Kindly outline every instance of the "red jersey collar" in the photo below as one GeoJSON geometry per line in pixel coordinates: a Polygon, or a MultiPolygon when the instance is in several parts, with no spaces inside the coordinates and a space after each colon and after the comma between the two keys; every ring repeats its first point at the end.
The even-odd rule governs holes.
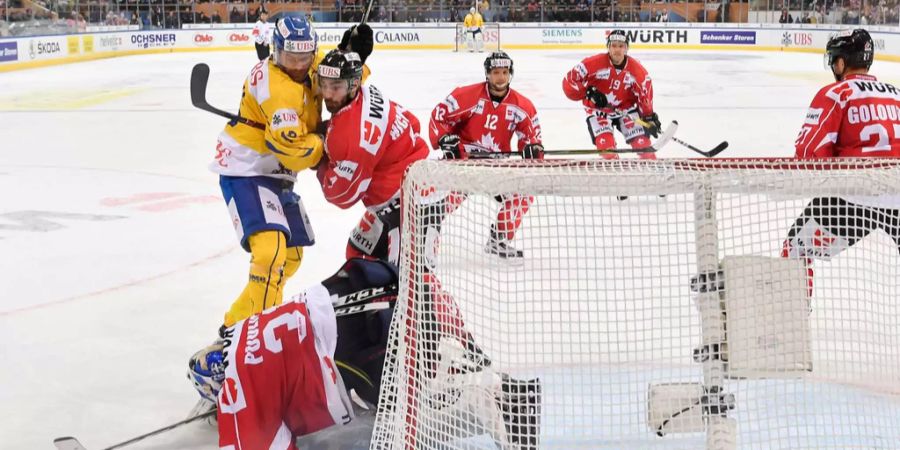
{"type": "Polygon", "coordinates": [[[872,75],[868,74],[850,74],[852,75],[845,76],[842,81],[846,81],[854,79],[859,79],[873,81],[877,81],[876,77],[872,75]]]}

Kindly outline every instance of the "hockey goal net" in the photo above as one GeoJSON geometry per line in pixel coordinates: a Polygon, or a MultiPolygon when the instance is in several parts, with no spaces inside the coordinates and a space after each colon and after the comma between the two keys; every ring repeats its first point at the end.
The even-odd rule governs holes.
{"type": "Polygon", "coordinates": [[[896,210],[869,208],[863,213],[853,202],[900,204],[900,162],[852,160],[825,162],[689,160],[583,162],[419,162],[409,170],[403,189],[402,292],[395,313],[372,449],[699,448],[895,448],[900,441],[900,220],[896,210]],[[511,244],[524,252],[524,257],[503,259],[484,250],[501,203],[513,194],[534,199],[511,244]],[[804,211],[818,218],[810,226],[795,227],[804,211]],[[786,239],[793,233],[789,255],[783,258],[786,239]]]}
{"type": "MultiPolygon", "coordinates": [[[[483,51],[487,52],[500,51],[500,25],[497,23],[483,23],[481,37],[483,40],[483,51]]],[[[456,28],[454,50],[456,52],[462,52],[469,51],[468,44],[466,38],[466,28],[462,22],[456,22],[456,28]]]]}

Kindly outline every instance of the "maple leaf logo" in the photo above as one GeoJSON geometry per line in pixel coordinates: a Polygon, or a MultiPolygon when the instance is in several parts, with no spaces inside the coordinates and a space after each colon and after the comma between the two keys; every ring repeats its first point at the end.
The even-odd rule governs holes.
{"type": "Polygon", "coordinates": [[[489,133],[485,133],[481,138],[478,144],[485,148],[495,152],[499,152],[500,150],[499,144],[495,142],[493,136],[489,133]]]}
{"type": "Polygon", "coordinates": [[[607,99],[609,104],[614,106],[618,106],[621,102],[621,100],[614,94],[616,93],[609,93],[611,94],[606,94],[607,99]]]}

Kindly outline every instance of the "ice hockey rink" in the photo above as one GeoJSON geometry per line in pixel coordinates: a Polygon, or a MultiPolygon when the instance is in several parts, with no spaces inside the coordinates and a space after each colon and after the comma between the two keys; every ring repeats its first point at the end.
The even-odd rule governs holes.
{"type": "MultiPolygon", "coordinates": [[[[238,246],[214,175],[206,169],[224,120],[190,106],[188,85],[192,65],[203,61],[211,66],[208,102],[222,109],[236,111],[244,77],[255,62],[254,52],[180,53],[123,57],[0,74],[0,191],[0,251],[4,256],[0,310],[0,449],[51,449],[53,437],[75,435],[90,449],[102,448],[184,418],[198,397],[185,375],[188,357],[214,338],[224,311],[245,284],[248,256],[238,246]]],[[[679,138],[703,148],[728,140],[730,145],[722,157],[785,157],[793,155],[793,143],[813,94],[832,79],[819,54],[691,51],[656,51],[635,49],[630,53],[646,65],[654,81],[655,105],[662,122],[679,121],[679,138]]],[[[455,87],[483,80],[482,55],[444,51],[376,51],[368,61],[373,73],[369,81],[426,123],[430,110],[455,87]]],[[[591,51],[512,51],[516,71],[512,86],[534,100],[542,125],[547,149],[589,148],[582,108],[564,97],[560,84],[566,71],[591,51]]],[[[304,173],[294,189],[303,197],[318,243],[307,251],[300,271],[287,285],[290,294],[331,275],[343,260],[346,239],[363,211],[359,206],[345,212],[326,203],[312,173],[304,173]]],[[[128,447],[138,449],[217,449],[215,427],[195,423],[128,447]]],[[[876,61],[872,74],[900,86],[900,64],[876,61]]],[[[672,142],[658,153],[660,158],[695,157],[691,152],[672,142]]],[[[362,448],[319,443],[308,448],[362,448]]],[[[863,448],[892,448],[870,443],[863,448]]]]}

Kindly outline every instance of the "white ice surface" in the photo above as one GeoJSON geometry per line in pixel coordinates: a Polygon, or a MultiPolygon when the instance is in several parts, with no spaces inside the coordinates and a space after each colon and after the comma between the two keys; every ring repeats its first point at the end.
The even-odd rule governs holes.
{"type": "MultiPolygon", "coordinates": [[[[0,449],[49,449],[54,436],[75,435],[90,448],[101,448],[183,418],[197,397],[184,375],[188,356],[213,338],[224,311],[245,284],[248,256],[238,248],[213,174],[206,169],[224,120],[190,106],[188,84],[191,65],[206,61],[212,68],[208,97],[213,106],[236,111],[243,78],[255,62],[253,51],[135,56],[0,74],[0,253],[3,257],[0,291],[0,449]]],[[[726,139],[732,144],[723,156],[788,156],[812,95],[830,79],[818,55],[796,54],[633,51],[653,75],[656,108],[663,122],[679,120],[679,138],[705,148],[726,139]]],[[[412,111],[426,124],[430,109],[456,86],[481,80],[483,55],[437,51],[382,51],[371,56],[372,84],[412,111]]],[[[581,107],[565,98],[559,86],[566,71],[589,52],[512,52],[517,73],[512,85],[533,100],[539,112],[547,149],[589,147],[581,107]]],[[[297,186],[314,223],[318,244],[307,252],[299,273],[287,284],[290,294],[331,274],[343,259],[346,238],[363,211],[358,207],[344,212],[324,202],[312,173],[305,173],[297,186]]],[[[193,425],[130,447],[137,449],[216,449],[214,428],[193,425]]],[[[872,71],[885,81],[900,82],[900,64],[876,62],[872,71]]],[[[671,143],[659,157],[693,157],[692,153],[671,143]]]]}

